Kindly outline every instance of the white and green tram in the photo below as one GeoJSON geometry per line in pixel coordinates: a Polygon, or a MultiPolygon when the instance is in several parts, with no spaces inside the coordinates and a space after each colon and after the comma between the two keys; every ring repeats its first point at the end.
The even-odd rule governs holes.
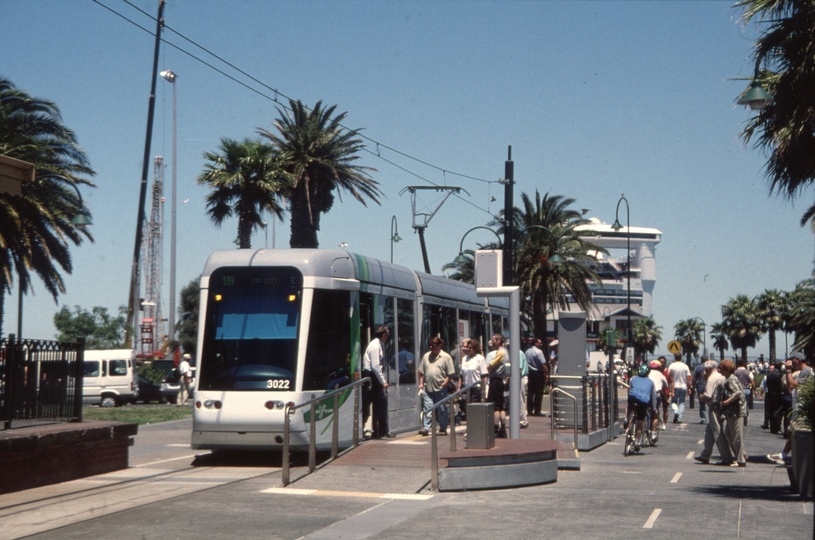
{"type": "MultiPolygon", "coordinates": [[[[192,449],[282,450],[284,404],[300,404],[360,378],[361,356],[379,324],[391,328],[391,337],[385,345],[387,364],[389,423],[392,432],[419,429],[420,415],[416,369],[431,336],[440,336],[458,364],[458,344],[462,338],[475,338],[486,344],[491,334],[508,329],[508,301],[503,298],[478,298],[472,285],[411,270],[405,267],[340,250],[269,249],[216,251],[208,259],[201,278],[197,376],[194,398],[192,449]]],[[[333,412],[333,397],[320,404],[316,414],[317,448],[330,448],[332,421],[338,420],[341,446],[350,446],[354,411],[351,392],[342,394],[338,415],[333,412]]],[[[305,449],[308,445],[309,407],[297,410],[291,418],[291,449],[305,449]]]]}

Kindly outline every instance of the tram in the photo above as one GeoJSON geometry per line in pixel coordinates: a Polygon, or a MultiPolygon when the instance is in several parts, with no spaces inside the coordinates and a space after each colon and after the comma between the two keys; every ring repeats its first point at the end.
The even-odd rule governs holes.
{"type": "MultiPolygon", "coordinates": [[[[473,285],[414,271],[398,265],[341,250],[277,249],[215,251],[208,259],[201,278],[197,370],[194,395],[192,449],[282,450],[284,404],[301,404],[361,377],[361,356],[379,324],[391,328],[391,337],[384,346],[387,364],[389,424],[392,432],[418,429],[421,409],[415,371],[432,335],[441,337],[458,366],[458,343],[465,338],[479,338],[485,346],[491,334],[508,329],[508,301],[504,298],[478,298],[473,285]]],[[[351,392],[343,393],[338,412],[333,411],[333,397],[320,404],[316,414],[317,448],[331,448],[331,422],[339,421],[341,446],[351,445],[350,424],[355,414],[351,392]]],[[[308,448],[309,407],[291,416],[290,442],[292,450],[308,448]]]]}

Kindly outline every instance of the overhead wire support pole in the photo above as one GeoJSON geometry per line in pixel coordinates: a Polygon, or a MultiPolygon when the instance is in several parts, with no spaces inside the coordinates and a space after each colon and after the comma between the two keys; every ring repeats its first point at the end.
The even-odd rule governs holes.
{"type": "Polygon", "coordinates": [[[504,178],[505,188],[505,199],[504,216],[505,222],[504,231],[503,282],[503,286],[511,286],[514,281],[514,277],[513,273],[514,267],[514,237],[513,233],[514,227],[514,207],[513,203],[514,195],[514,163],[512,160],[512,150],[511,145],[508,148],[508,157],[505,163],[505,174],[504,178]]]}
{"type": "Polygon", "coordinates": [[[158,66],[161,37],[161,31],[164,24],[163,15],[165,0],[159,0],[152,73],[148,109],[148,113],[139,201],[130,285],[130,292],[128,302],[128,321],[132,326],[131,335],[125,340],[128,347],[133,346],[133,338],[137,327],[138,299],[140,283],[139,268],[142,239],[142,230],[145,217],[145,205],[150,163],[150,150],[152,137],[155,103],[155,97],[158,73],[158,66]]]}
{"type": "Polygon", "coordinates": [[[408,186],[399,192],[399,196],[408,190],[411,194],[412,215],[413,213],[412,225],[413,229],[417,231],[419,235],[425,273],[432,274],[430,267],[424,235],[424,230],[435,215],[447,199],[454,193],[458,193],[463,191],[469,195],[463,188],[456,186],[408,186]],[[439,204],[428,213],[417,212],[416,195],[418,190],[448,191],[439,204]]]}

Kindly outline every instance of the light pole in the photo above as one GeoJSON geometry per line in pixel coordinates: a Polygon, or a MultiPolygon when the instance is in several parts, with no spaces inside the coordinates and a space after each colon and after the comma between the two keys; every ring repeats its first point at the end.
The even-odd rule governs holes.
{"type": "Polygon", "coordinates": [[[398,224],[396,216],[392,216],[390,241],[391,243],[390,258],[390,262],[393,263],[393,246],[394,242],[398,242],[402,240],[398,233],[398,224]]]}
{"type": "Polygon", "coordinates": [[[262,222],[264,230],[265,236],[265,248],[268,249],[268,222],[264,222],[266,221],[262,222]]]}
{"type": "Polygon", "coordinates": [[[489,230],[491,232],[497,237],[499,241],[499,246],[501,243],[501,238],[496,231],[488,227],[484,226],[478,226],[472,228],[465,232],[460,242],[459,254],[454,261],[454,262],[460,266],[468,263],[470,261],[464,256],[463,249],[463,244],[464,240],[469,233],[476,230],[481,229],[489,230]]]}
{"type": "Polygon", "coordinates": [[[633,341],[632,336],[631,313],[631,264],[630,241],[630,208],[627,200],[623,195],[618,201],[615,213],[615,221],[611,228],[618,232],[622,227],[619,221],[619,213],[620,203],[625,200],[627,221],[626,228],[626,237],[627,241],[626,245],[627,255],[627,340],[626,347],[631,346],[633,341]]]}
{"type": "Polygon", "coordinates": [[[737,104],[749,107],[752,110],[762,110],[772,102],[772,97],[764,88],[761,81],[760,70],[759,66],[761,58],[759,57],[756,62],[754,74],[752,81],[748,90],[737,100],[737,104]]]}
{"type": "Polygon", "coordinates": [[[159,74],[173,86],[173,129],[172,164],[171,199],[171,220],[170,259],[170,274],[169,311],[168,324],[169,322],[168,334],[170,342],[175,341],[175,315],[176,277],[176,254],[177,218],[176,214],[177,208],[177,104],[176,81],[177,75],[168,69],[159,74]]]}

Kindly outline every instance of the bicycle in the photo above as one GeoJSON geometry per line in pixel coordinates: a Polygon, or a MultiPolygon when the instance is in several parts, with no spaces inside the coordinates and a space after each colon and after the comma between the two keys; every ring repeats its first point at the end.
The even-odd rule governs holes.
{"type": "Polygon", "coordinates": [[[635,453],[639,453],[642,447],[646,445],[655,446],[657,441],[657,437],[655,437],[651,429],[651,410],[647,412],[642,431],[639,438],[636,437],[636,427],[637,423],[636,418],[635,411],[629,410],[627,417],[627,428],[625,432],[624,456],[631,455],[635,453]]]}

